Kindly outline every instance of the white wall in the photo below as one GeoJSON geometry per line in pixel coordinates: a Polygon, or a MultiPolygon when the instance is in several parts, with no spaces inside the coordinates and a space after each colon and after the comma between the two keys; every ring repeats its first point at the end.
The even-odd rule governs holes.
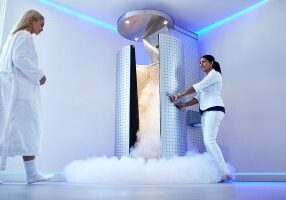
{"type": "Polygon", "coordinates": [[[200,37],[201,54],[213,54],[221,64],[224,80],[224,90],[223,95],[226,107],[226,115],[219,136],[219,142],[222,146],[227,159],[234,165],[238,172],[286,172],[286,159],[285,155],[286,149],[286,108],[285,104],[286,92],[285,86],[286,82],[285,76],[286,72],[285,60],[286,50],[285,24],[286,14],[284,11],[286,8],[286,1],[282,0],[272,0],[260,7],[200,37]]]}
{"type": "MultiPolygon", "coordinates": [[[[84,158],[95,155],[113,155],[114,136],[115,90],[116,56],[117,50],[130,43],[130,42],[122,38],[119,34],[64,13],[42,4],[35,0],[27,0],[23,1],[13,0],[8,0],[7,5],[6,18],[4,30],[4,37],[5,39],[15,23],[26,10],[35,9],[42,13],[46,18],[44,30],[40,35],[35,37],[35,44],[38,51],[40,65],[46,73],[48,80],[46,85],[42,87],[42,96],[44,112],[44,134],[42,152],[39,157],[39,166],[44,171],[61,171],[65,165],[74,160],[84,158]]],[[[23,166],[20,158],[10,158],[8,161],[8,167],[7,171],[23,171],[23,166]]]]}

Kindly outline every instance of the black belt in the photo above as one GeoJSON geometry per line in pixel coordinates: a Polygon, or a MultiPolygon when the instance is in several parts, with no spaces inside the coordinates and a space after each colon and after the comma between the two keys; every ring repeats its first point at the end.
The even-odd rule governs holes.
{"type": "Polygon", "coordinates": [[[225,113],[225,108],[221,106],[213,106],[215,107],[211,107],[204,110],[199,109],[199,111],[201,115],[205,112],[208,111],[220,111],[225,113]]]}

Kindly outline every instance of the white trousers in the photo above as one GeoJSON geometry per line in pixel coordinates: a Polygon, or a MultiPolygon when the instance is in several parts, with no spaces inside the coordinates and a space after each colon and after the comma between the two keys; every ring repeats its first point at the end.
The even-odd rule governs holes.
{"type": "Polygon", "coordinates": [[[217,136],[219,127],[222,120],[224,116],[224,113],[220,111],[208,111],[204,112],[201,118],[202,129],[203,135],[204,143],[206,150],[217,162],[221,171],[223,177],[224,176],[229,174],[226,165],[223,155],[216,141],[217,136]]]}

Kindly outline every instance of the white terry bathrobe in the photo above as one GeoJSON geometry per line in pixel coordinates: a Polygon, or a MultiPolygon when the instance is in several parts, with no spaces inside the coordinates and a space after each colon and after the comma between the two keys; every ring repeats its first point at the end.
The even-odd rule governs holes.
{"type": "MultiPolygon", "coordinates": [[[[39,69],[37,53],[34,44],[32,35],[29,31],[22,30],[10,35],[0,55],[0,155],[5,159],[1,160],[5,162],[6,157],[19,155],[20,156],[26,156],[37,155],[39,151],[40,135],[41,131],[40,120],[41,122],[40,99],[40,84],[39,80],[44,76],[43,72],[39,69]]],[[[2,168],[5,168],[5,164],[2,163],[2,168]]]]}

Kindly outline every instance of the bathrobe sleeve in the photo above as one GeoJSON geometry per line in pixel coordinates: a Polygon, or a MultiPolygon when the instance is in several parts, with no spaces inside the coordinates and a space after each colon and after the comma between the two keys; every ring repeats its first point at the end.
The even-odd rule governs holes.
{"type": "Polygon", "coordinates": [[[38,59],[36,50],[34,44],[33,39],[31,34],[27,32],[21,32],[17,37],[15,42],[15,46],[13,51],[12,54],[12,59],[13,65],[32,81],[37,84],[40,84],[40,80],[44,75],[44,73],[39,69],[38,64],[38,59]]]}

